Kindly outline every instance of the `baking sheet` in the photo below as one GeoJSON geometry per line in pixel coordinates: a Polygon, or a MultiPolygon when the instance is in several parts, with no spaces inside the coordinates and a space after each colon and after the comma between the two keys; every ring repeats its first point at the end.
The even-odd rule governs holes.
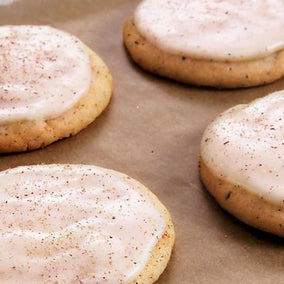
{"type": "Polygon", "coordinates": [[[124,20],[131,15],[139,1],[135,0],[40,0],[20,0],[8,6],[0,6],[0,24],[47,24],[67,31],[76,35],[102,57],[111,69],[114,79],[114,92],[112,100],[106,111],[86,129],[74,137],[55,143],[44,149],[22,154],[0,156],[0,170],[21,165],[45,163],[74,163],[93,164],[121,171],[139,180],[151,189],[167,207],[172,215],[177,235],[173,256],[165,272],[157,283],[175,284],[190,283],[284,283],[284,248],[282,239],[255,230],[241,223],[222,210],[209,195],[199,181],[198,160],[200,140],[205,127],[219,113],[236,104],[245,103],[274,91],[284,89],[284,79],[266,86],[241,90],[225,91],[187,86],[152,76],[142,71],[132,63],[123,46],[121,33],[124,20]]]}

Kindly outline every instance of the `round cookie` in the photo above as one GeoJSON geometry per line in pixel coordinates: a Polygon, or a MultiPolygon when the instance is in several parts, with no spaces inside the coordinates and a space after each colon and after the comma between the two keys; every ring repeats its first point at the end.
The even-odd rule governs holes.
{"type": "Polygon", "coordinates": [[[200,170],[201,178],[206,187],[220,205],[236,217],[246,223],[259,229],[284,237],[284,142],[284,91],[280,91],[257,100],[247,105],[238,105],[219,115],[206,129],[202,139],[201,148],[200,170]]]}
{"type": "Polygon", "coordinates": [[[57,165],[56,164],[20,167],[0,172],[1,232],[1,245],[6,248],[2,251],[0,261],[0,276],[1,282],[10,283],[72,283],[105,283],[150,284],[156,281],[165,268],[170,258],[175,236],[174,228],[169,213],[153,193],[137,181],[121,173],[115,171],[87,165],[57,165]]]}
{"type": "Polygon", "coordinates": [[[3,63],[1,72],[0,93],[0,153],[27,151],[40,148],[60,139],[74,135],[91,123],[105,108],[109,102],[112,90],[112,78],[110,72],[104,62],[90,49],[77,38],[62,31],[46,26],[1,26],[0,31],[1,56],[3,63]]]}
{"type": "Polygon", "coordinates": [[[284,3],[280,0],[270,1],[243,1],[239,0],[235,1],[181,0],[144,0],[140,4],[131,18],[124,25],[123,37],[126,46],[133,60],[144,69],[158,75],[173,79],[180,82],[203,86],[211,86],[221,88],[227,88],[248,87],[270,83],[284,76],[284,35],[283,24],[284,3]]]}

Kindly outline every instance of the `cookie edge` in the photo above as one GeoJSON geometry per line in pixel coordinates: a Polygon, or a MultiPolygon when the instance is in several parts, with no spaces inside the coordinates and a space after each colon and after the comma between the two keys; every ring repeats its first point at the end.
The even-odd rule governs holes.
{"type": "Polygon", "coordinates": [[[256,194],[251,192],[242,186],[228,181],[226,179],[222,179],[216,176],[213,171],[205,162],[201,154],[200,159],[200,177],[202,182],[221,207],[241,221],[257,229],[283,237],[284,237],[284,200],[283,202],[283,206],[278,206],[271,203],[256,194]]]}
{"type": "Polygon", "coordinates": [[[175,233],[174,226],[172,221],[171,216],[168,210],[154,193],[144,185],[133,179],[131,179],[140,184],[150,197],[153,202],[155,206],[163,215],[166,221],[166,229],[153,250],[152,250],[150,259],[144,268],[139,274],[136,279],[128,284],[151,284],[155,282],[159,278],[166,268],[169,262],[172,255],[172,252],[175,240],[175,233]]]}

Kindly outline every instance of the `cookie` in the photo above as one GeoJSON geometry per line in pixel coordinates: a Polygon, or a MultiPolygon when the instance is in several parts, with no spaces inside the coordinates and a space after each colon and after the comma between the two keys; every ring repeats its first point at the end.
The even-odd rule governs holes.
{"type": "Polygon", "coordinates": [[[284,91],[280,91],[257,100],[247,105],[238,105],[223,113],[212,122],[205,131],[202,139],[200,168],[201,178],[207,188],[221,206],[240,220],[258,229],[284,237],[284,122],[284,91]]]}
{"type": "Polygon", "coordinates": [[[125,44],[133,60],[144,69],[155,74],[176,80],[180,82],[203,86],[209,86],[221,88],[234,88],[255,86],[270,83],[284,76],[284,33],[283,24],[284,4],[282,0],[268,1],[269,0],[255,1],[251,0],[247,1],[235,0],[224,1],[194,0],[172,0],[168,1],[160,0],[144,0],[140,4],[131,18],[124,24],[123,36],[125,44]]]}
{"type": "Polygon", "coordinates": [[[1,70],[0,95],[0,153],[27,151],[40,148],[60,139],[74,135],[91,123],[105,108],[109,102],[112,90],[112,78],[110,72],[104,62],[90,49],[77,38],[62,31],[46,26],[1,26],[0,31],[0,42],[1,48],[0,55],[2,63],[1,70]]]}
{"type": "Polygon", "coordinates": [[[154,282],[164,270],[170,257],[175,237],[174,229],[169,212],[147,188],[135,180],[121,173],[115,171],[87,165],[40,165],[14,168],[0,173],[1,225],[1,245],[6,248],[2,251],[0,261],[0,283],[110,283],[149,284],[154,282]]]}

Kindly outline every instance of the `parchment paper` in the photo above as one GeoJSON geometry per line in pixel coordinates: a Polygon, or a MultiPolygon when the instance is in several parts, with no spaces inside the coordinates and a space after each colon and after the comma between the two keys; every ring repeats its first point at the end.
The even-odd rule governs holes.
{"type": "Polygon", "coordinates": [[[93,164],[121,171],[139,180],[151,189],[167,207],[172,215],[176,230],[177,238],[173,256],[165,272],[157,283],[161,284],[204,283],[284,283],[284,253],[283,240],[250,228],[223,211],[200,183],[198,169],[198,159],[201,136],[205,128],[219,113],[236,104],[249,102],[254,99],[284,88],[284,79],[262,87],[231,91],[225,91],[187,86],[152,76],[142,71],[132,63],[123,46],[121,33],[124,20],[131,15],[139,1],[135,0],[20,0],[8,6],[0,6],[0,24],[48,24],[76,35],[102,57],[111,69],[115,81],[113,98],[107,110],[90,126],[74,137],[55,143],[44,149],[27,153],[0,156],[0,170],[21,165],[45,163],[74,163],[93,164]]]}

